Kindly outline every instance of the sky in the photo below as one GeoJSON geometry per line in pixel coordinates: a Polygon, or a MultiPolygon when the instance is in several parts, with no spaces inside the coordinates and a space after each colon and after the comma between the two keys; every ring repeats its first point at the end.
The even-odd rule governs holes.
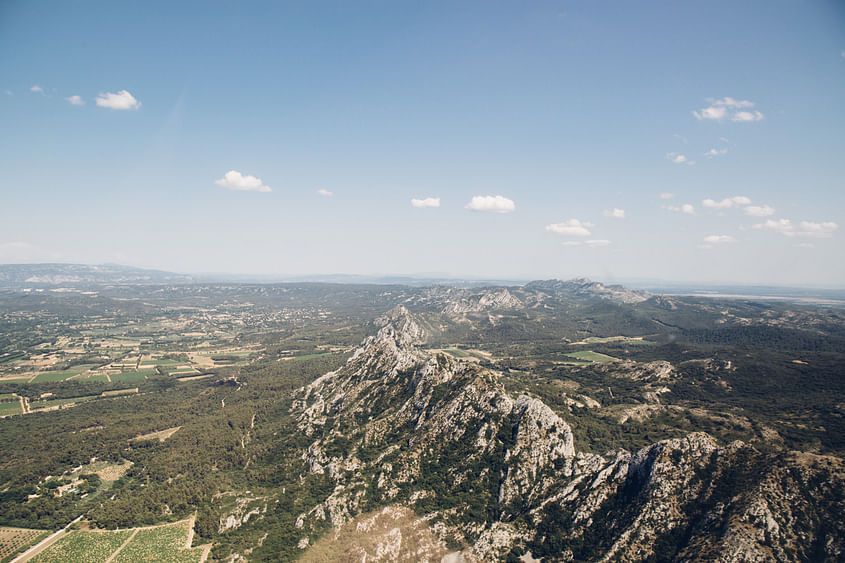
{"type": "Polygon", "coordinates": [[[684,2],[677,1],[433,2],[408,1],[172,2],[62,2],[2,0],[0,8],[0,263],[48,262],[115,263],[187,273],[421,275],[509,279],[592,277],[603,281],[638,280],[845,287],[845,2],[788,0],[684,2]]]}

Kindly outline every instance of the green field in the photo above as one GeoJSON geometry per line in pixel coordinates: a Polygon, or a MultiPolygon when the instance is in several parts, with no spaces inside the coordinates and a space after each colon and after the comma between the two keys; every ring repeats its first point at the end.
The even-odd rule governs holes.
{"type": "Polygon", "coordinates": [[[149,375],[155,375],[158,373],[154,370],[140,370],[138,371],[126,372],[110,375],[112,382],[134,383],[141,382],[149,375]]]}
{"type": "Polygon", "coordinates": [[[63,563],[80,561],[101,562],[105,561],[131,534],[131,530],[111,531],[89,531],[73,530],[30,561],[37,563],[63,563]]]}
{"type": "Polygon", "coordinates": [[[188,536],[190,521],[182,521],[173,524],[139,530],[130,543],[112,560],[116,563],[131,563],[142,561],[171,562],[175,563],[199,561],[203,549],[185,549],[188,536]]]}
{"type": "Polygon", "coordinates": [[[184,362],[179,362],[175,360],[165,359],[158,360],[154,360],[142,362],[140,365],[142,367],[170,366],[174,366],[184,364],[184,362]]]}
{"type": "Polygon", "coordinates": [[[92,375],[84,378],[81,378],[86,381],[95,382],[104,382],[102,383],[108,382],[108,378],[104,375],[92,375]]]}
{"type": "Polygon", "coordinates": [[[581,351],[565,354],[566,357],[583,362],[598,363],[613,362],[618,361],[618,359],[607,355],[591,351],[581,351]]]}
{"type": "Polygon", "coordinates": [[[20,404],[18,400],[13,401],[15,402],[6,402],[0,403],[0,416],[3,416],[13,414],[19,414],[22,412],[20,404]]]}
{"type": "MultiPolygon", "coordinates": [[[[322,357],[331,355],[333,352],[323,352],[321,353],[315,353],[299,355],[294,357],[295,360],[305,360],[322,357]]],[[[238,362],[234,365],[241,365],[245,362],[238,362]]]]}
{"type": "Polygon", "coordinates": [[[643,345],[654,344],[641,338],[635,338],[623,336],[613,336],[611,337],[590,337],[584,338],[582,342],[572,343],[575,344],[582,344],[580,343],[591,344],[616,343],[624,343],[630,345],[643,345]]]}
{"type": "Polygon", "coordinates": [[[66,371],[46,372],[38,374],[32,381],[32,383],[41,383],[62,381],[88,370],[68,370],[66,371]]]}
{"type": "Polygon", "coordinates": [[[73,530],[31,561],[39,563],[90,561],[100,563],[112,556],[115,563],[133,563],[144,561],[167,563],[193,563],[201,560],[204,549],[200,547],[186,548],[192,520],[184,520],[179,522],[153,527],[111,531],[91,531],[73,530]]]}
{"type": "Polygon", "coordinates": [[[443,351],[455,357],[460,358],[465,358],[470,356],[470,354],[458,349],[446,349],[443,351]]]}

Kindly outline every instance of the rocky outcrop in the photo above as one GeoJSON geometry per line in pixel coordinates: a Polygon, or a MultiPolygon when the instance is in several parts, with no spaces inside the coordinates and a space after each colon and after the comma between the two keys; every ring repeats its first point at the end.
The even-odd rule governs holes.
{"type": "MultiPolygon", "coordinates": [[[[490,561],[529,552],[545,561],[596,560],[640,561],[654,555],[665,560],[771,561],[801,559],[840,560],[845,536],[845,481],[842,460],[806,454],[771,455],[739,442],[722,447],[704,432],[656,443],[633,454],[622,450],[599,455],[577,451],[569,423],[542,402],[527,395],[513,397],[506,392],[497,373],[421,348],[427,333],[406,308],[401,305],[379,319],[378,333],[366,339],[345,365],[300,390],[292,410],[302,432],[313,440],[301,457],[310,471],[327,476],[335,482],[334,492],[296,519],[303,538],[314,538],[320,522],[329,521],[338,531],[365,506],[405,506],[424,518],[439,539],[458,538],[466,560],[490,561]]],[[[671,364],[655,362],[648,364],[615,364],[616,376],[641,381],[653,387],[655,409],[663,383],[675,376],[671,364]]],[[[401,536],[390,530],[377,541],[375,556],[403,559],[401,536]]]]}
{"type": "Polygon", "coordinates": [[[506,288],[485,291],[479,294],[468,294],[457,299],[451,299],[442,311],[447,314],[454,314],[472,312],[482,312],[502,310],[517,309],[523,306],[523,303],[506,288]]]}

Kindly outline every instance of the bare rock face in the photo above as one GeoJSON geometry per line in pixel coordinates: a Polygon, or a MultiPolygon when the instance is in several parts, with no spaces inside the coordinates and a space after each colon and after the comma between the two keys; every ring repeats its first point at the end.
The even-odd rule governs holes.
{"type": "Polygon", "coordinates": [[[523,303],[506,288],[490,290],[479,293],[468,293],[460,297],[450,299],[447,305],[444,307],[443,312],[449,314],[455,314],[471,312],[482,312],[502,310],[517,309],[522,307],[523,303]]]}
{"type": "MultiPolygon", "coordinates": [[[[786,455],[765,454],[740,441],[723,447],[704,432],[659,442],[632,454],[624,450],[598,455],[577,451],[570,425],[541,401],[526,395],[510,397],[493,371],[419,348],[427,334],[406,307],[399,306],[382,317],[377,334],[366,339],[343,368],[325,375],[299,391],[292,410],[302,432],[313,440],[302,458],[310,472],[324,474],[335,483],[334,491],[296,520],[303,538],[315,538],[320,522],[329,521],[339,531],[366,506],[401,506],[428,521],[438,547],[429,554],[439,554],[446,538],[457,538],[465,548],[459,555],[466,560],[492,561],[529,552],[545,561],[600,560],[641,561],[655,555],[664,560],[773,561],[806,560],[841,560],[845,548],[845,470],[841,459],[797,453],[786,455]]],[[[415,560],[404,549],[406,536],[401,528],[387,530],[365,551],[369,560],[415,560]]],[[[620,377],[636,379],[655,387],[675,375],[670,364],[656,363],[615,367],[620,377]]]]}

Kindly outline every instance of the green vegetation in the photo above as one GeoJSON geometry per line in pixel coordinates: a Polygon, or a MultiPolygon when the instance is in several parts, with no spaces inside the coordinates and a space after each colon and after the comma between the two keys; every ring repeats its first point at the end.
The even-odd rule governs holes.
{"type": "Polygon", "coordinates": [[[568,353],[564,355],[567,357],[586,362],[611,362],[618,361],[618,359],[607,355],[591,351],[580,351],[578,352],[568,353]]]}
{"type": "Polygon", "coordinates": [[[198,562],[202,553],[202,548],[187,549],[186,544],[189,534],[190,521],[183,521],[172,524],[137,530],[133,538],[116,556],[113,560],[116,563],[134,563],[140,561],[153,561],[167,563],[198,562]]]}
{"type": "MultiPolygon", "coordinates": [[[[543,307],[498,311],[493,324],[486,313],[465,313],[458,321],[443,313],[443,303],[427,303],[425,290],[392,286],[340,286],[306,284],[110,288],[80,303],[72,294],[33,296],[0,294],[0,353],[14,354],[14,361],[0,362],[0,376],[33,378],[16,383],[0,380],[0,414],[21,411],[18,393],[35,412],[0,419],[0,485],[0,524],[55,530],[82,514],[91,525],[106,530],[155,525],[196,515],[197,543],[214,543],[213,558],[220,560],[252,548],[255,560],[292,560],[303,552],[295,546],[306,533],[295,527],[296,518],[327,498],[337,485],[328,475],[311,473],[301,455],[315,439],[335,433],[324,453],[373,461],[385,452],[384,444],[364,443],[361,428],[372,414],[396,405],[377,401],[353,423],[339,425],[330,415],[314,436],[305,436],[291,412],[295,390],[347,361],[349,350],[377,329],[372,320],[397,303],[408,303],[429,335],[425,347],[442,350],[441,366],[472,358],[513,396],[524,393],[542,399],[571,426],[578,451],[636,450],[659,440],[703,429],[724,444],[736,438],[752,442],[761,450],[802,449],[841,455],[845,450],[845,424],[842,411],[845,320],[839,312],[780,304],[764,309],[766,328],[740,326],[731,319],[763,319],[761,309],[741,302],[720,303],[678,299],[675,310],[647,301],[636,305],[546,296],[543,307]],[[240,528],[219,533],[220,520],[232,512],[236,496],[255,498],[262,515],[240,528]],[[97,480],[100,465],[124,468],[125,473],[97,480]],[[181,426],[167,440],[133,438],[181,426]],[[669,362],[672,370],[659,376],[653,362],[669,362]],[[84,407],[43,410],[76,404],[84,407]]],[[[370,511],[392,502],[409,502],[412,489],[434,491],[412,505],[419,514],[442,509],[445,524],[493,521],[506,509],[517,519],[524,507],[497,505],[506,449],[513,446],[513,421],[505,421],[482,456],[469,439],[419,459],[423,477],[388,499],[384,491],[362,493],[358,511],[370,511]]],[[[543,523],[546,542],[529,546],[535,556],[559,553],[565,544],[586,560],[613,535],[596,524],[578,545],[563,534],[572,517],[565,507],[548,505],[543,523]]],[[[157,560],[197,561],[198,551],[184,550],[184,529],[178,525],[138,531],[116,560],[147,554],[157,560]]],[[[74,531],[57,544],[61,550],[108,551],[124,532],[74,531]]],[[[394,463],[408,443],[409,428],[391,428],[385,442],[400,446],[381,463],[394,463]]],[[[671,529],[659,539],[660,553],[674,554],[687,531],[671,529]]],[[[435,386],[430,405],[446,404],[458,390],[451,382],[435,386]]],[[[717,483],[747,487],[743,475],[725,475],[717,483]]],[[[306,532],[313,542],[329,525],[322,522],[306,532]]],[[[624,498],[610,500],[606,510],[624,510],[624,498]]],[[[413,372],[403,380],[410,399],[413,372]]],[[[523,299],[528,290],[512,289],[523,299]]]]}
{"type": "Polygon", "coordinates": [[[33,563],[67,563],[73,561],[105,561],[130,536],[131,532],[127,530],[121,531],[100,531],[94,532],[78,530],[71,530],[55,543],[32,559],[33,563]]]}
{"type": "Polygon", "coordinates": [[[22,414],[22,409],[18,400],[13,401],[15,402],[4,402],[0,403],[0,416],[3,416],[17,414],[22,414]]]}

